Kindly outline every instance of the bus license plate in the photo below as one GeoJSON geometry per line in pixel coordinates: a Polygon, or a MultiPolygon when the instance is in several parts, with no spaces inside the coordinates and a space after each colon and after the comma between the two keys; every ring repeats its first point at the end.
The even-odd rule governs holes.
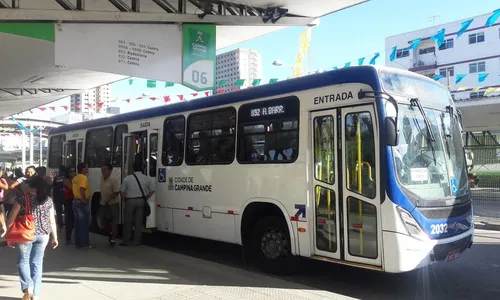
{"type": "Polygon", "coordinates": [[[458,249],[453,251],[452,251],[448,253],[447,260],[448,261],[452,261],[456,259],[460,256],[460,249],[458,249]]]}

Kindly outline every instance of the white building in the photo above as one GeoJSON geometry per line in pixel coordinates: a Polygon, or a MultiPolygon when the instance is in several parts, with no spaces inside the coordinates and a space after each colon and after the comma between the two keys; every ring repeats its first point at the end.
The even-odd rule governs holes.
{"type": "Polygon", "coordinates": [[[218,94],[221,87],[226,91],[232,91],[236,86],[235,84],[238,79],[245,79],[244,85],[241,88],[247,87],[251,85],[254,79],[262,79],[263,75],[262,57],[260,53],[254,50],[244,49],[238,49],[218,55],[216,59],[216,83],[218,84],[220,80],[227,80],[226,84],[221,86],[218,85],[213,94],[218,94]]]}
{"type": "MultiPolygon", "coordinates": [[[[433,78],[437,73],[446,76],[438,81],[449,88],[455,100],[483,97],[486,90],[491,87],[495,88],[500,87],[500,25],[498,21],[491,27],[484,26],[491,13],[483,15],[476,16],[466,31],[457,39],[457,32],[461,27],[461,23],[473,17],[393,36],[387,37],[385,41],[386,49],[392,49],[393,45],[398,47],[396,60],[390,62],[390,50],[386,51],[386,66],[407,69],[433,78]],[[443,28],[445,29],[445,41],[438,49],[435,41],[429,39],[443,28]],[[418,47],[414,50],[405,50],[413,41],[418,38],[422,39],[418,47]],[[483,73],[490,73],[484,82],[478,83],[478,76],[483,73]],[[456,78],[458,74],[466,76],[456,85],[456,78]]],[[[492,96],[500,94],[500,91],[486,94],[492,96]]]]}
{"type": "Polygon", "coordinates": [[[60,123],[69,124],[79,123],[83,121],[83,114],[81,113],[69,112],[69,113],[61,115],[56,116],[51,118],[51,121],[60,123]]]}
{"type": "Polygon", "coordinates": [[[105,112],[109,106],[109,102],[111,97],[111,89],[110,85],[105,85],[89,90],[82,94],[75,94],[70,97],[70,111],[72,112],[83,113],[84,115],[96,113],[105,112]]]}

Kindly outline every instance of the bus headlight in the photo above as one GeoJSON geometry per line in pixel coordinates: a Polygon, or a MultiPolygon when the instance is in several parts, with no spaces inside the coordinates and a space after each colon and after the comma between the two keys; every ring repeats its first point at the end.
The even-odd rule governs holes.
{"type": "Polygon", "coordinates": [[[397,209],[403,223],[409,235],[420,240],[424,240],[426,237],[425,233],[423,232],[418,224],[408,211],[403,208],[398,206],[397,209]]]}

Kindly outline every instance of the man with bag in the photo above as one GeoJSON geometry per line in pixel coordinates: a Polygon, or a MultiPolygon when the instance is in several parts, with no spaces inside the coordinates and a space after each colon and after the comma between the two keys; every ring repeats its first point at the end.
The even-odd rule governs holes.
{"type": "Polygon", "coordinates": [[[125,205],[124,227],[122,247],[132,245],[137,246],[141,244],[144,217],[150,214],[151,210],[147,201],[154,193],[154,186],[150,178],[142,173],[142,164],[138,163],[134,163],[134,173],[124,178],[120,190],[121,198],[124,199],[125,205]],[[132,241],[132,226],[134,226],[134,238],[132,241]]]}

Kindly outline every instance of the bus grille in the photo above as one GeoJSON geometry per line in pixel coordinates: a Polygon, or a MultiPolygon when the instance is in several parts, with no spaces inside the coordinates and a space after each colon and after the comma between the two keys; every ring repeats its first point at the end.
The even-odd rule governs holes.
{"type": "Polygon", "coordinates": [[[451,243],[436,245],[433,249],[433,257],[435,261],[441,261],[446,259],[449,253],[453,251],[458,250],[459,250],[461,254],[470,244],[471,239],[473,235],[469,235],[469,236],[463,238],[457,241],[451,243]]]}
{"type": "Polygon", "coordinates": [[[471,211],[471,200],[466,203],[454,206],[447,207],[429,208],[419,207],[418,209],[422,215],[428,219],[445,219],[452,218],[465,215],[471,211]]]}

